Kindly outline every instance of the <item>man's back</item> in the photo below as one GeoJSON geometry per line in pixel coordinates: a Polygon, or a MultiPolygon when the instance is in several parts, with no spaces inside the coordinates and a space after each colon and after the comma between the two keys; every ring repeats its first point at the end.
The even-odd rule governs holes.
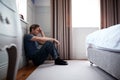
{"type": "Polygon", "coordinates": [[[26,34],[28,35],[25,35],[24,40],[24,44],[25,52],[27,57],[32,58],[33,54],[36,54],[34,53],[38,50],[36,46],[36,42],[31,40],[34,35],[30,34],[26,34]]]}

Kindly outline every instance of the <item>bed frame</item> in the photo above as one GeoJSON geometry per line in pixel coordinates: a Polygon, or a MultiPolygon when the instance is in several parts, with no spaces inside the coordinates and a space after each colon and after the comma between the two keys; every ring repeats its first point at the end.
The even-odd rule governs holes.
{"type": "Polygon", "coordinates": [[[90,47],[87,48],[88,58],[89,62],[90,60],[91,65],[94,64],[96,65],[111,75],[119,80],[120,80],[120,52],[118,53],[119,52],[114,52],[102,50],[90,47]]]}

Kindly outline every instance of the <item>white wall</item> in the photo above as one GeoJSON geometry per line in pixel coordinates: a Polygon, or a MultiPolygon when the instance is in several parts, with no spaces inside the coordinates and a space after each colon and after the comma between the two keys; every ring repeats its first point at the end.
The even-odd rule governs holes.
{"type": "Polygon", "coordinates": [[[89,27],[91,28],[84,27],[86,28],[82,27],[80,28],[72,28],[72,46],[73,44],[72,48],[73,50],[71,51],[73,51],[71,55],[71,59],[87,59],[86,52],[86,45],[85,40],[86,42],[86,36],[92,32],[99,29],[100,28],[94,27],[89,27]]]}
{"type": "Polygon", "coordinates": [[[50,6],[50,1],[52,0],[35,0],[35,5],[38,6],[50,6]]]}
{"type": "Polygon", "coordinates": [[[42,28],[46,35],[46,36],[51,37],[52,37],[52,33],[51,22],[51,13],[50,0],[35,0],[35,1],[34,5],[31,0],[27,0],[27,21],[30,27],[31,24],[39,24],[42,28]]]}
{"type": "Polygon", "coordinates": [[[27,0],[27,21],[29,25],[30,25],[35,23],[35,9],[34,5],[31,0],[27,0]]]}
{"type": "Polygon", "coordinates": [[[52,33],[51,20],[51,13],[50,0],[36,0],[35,3],[35,23],[40,25],[42,28],[46,35],[47,36],[52,37],[52,33]]]}

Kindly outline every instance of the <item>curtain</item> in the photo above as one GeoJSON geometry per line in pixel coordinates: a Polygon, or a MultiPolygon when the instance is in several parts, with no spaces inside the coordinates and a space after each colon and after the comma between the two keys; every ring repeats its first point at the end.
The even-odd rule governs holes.
{"type": "Polygon", "coordinates": [[[119,9],[120,5],[120,0],[101,0],[101,28],[106,28],[113,25],[118,24],[120,23],[120,7],[119,9]]]}
{"type": "Polygon", "coordinates": [[[60,41],[61,45],[60,43],[60,46],[58,46],[58,51],[60,55],[61,58],[64,59],[70,59],[71,49],[71,28],[72,30],[71,25],[71,0],[52,0],[52,19],[53,33],[53,37],[60,41]]]}

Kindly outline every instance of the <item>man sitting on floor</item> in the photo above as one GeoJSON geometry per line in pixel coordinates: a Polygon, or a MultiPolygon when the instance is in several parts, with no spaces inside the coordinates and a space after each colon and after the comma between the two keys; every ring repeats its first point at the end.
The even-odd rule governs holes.
{"type": "Polygon", "coordinates": [[[44,33],[38,24],[34,24],[30,26],[30,34],[25,35],[24,40],[24,46],[26,54],[27,57],[32,60],[33,64],[36,66],[40,65],[40,64],[44,63],[44,62],[47,58],[49,54],[50,54],[55,61],[55,64],[58,65],[67,65],[67,62],[61,59],[60,58],[57,50],[55,46],[54,42],[58,45],[61,43],[57,40],[53,38],[45,37],[45,34],[44,33]]]}

